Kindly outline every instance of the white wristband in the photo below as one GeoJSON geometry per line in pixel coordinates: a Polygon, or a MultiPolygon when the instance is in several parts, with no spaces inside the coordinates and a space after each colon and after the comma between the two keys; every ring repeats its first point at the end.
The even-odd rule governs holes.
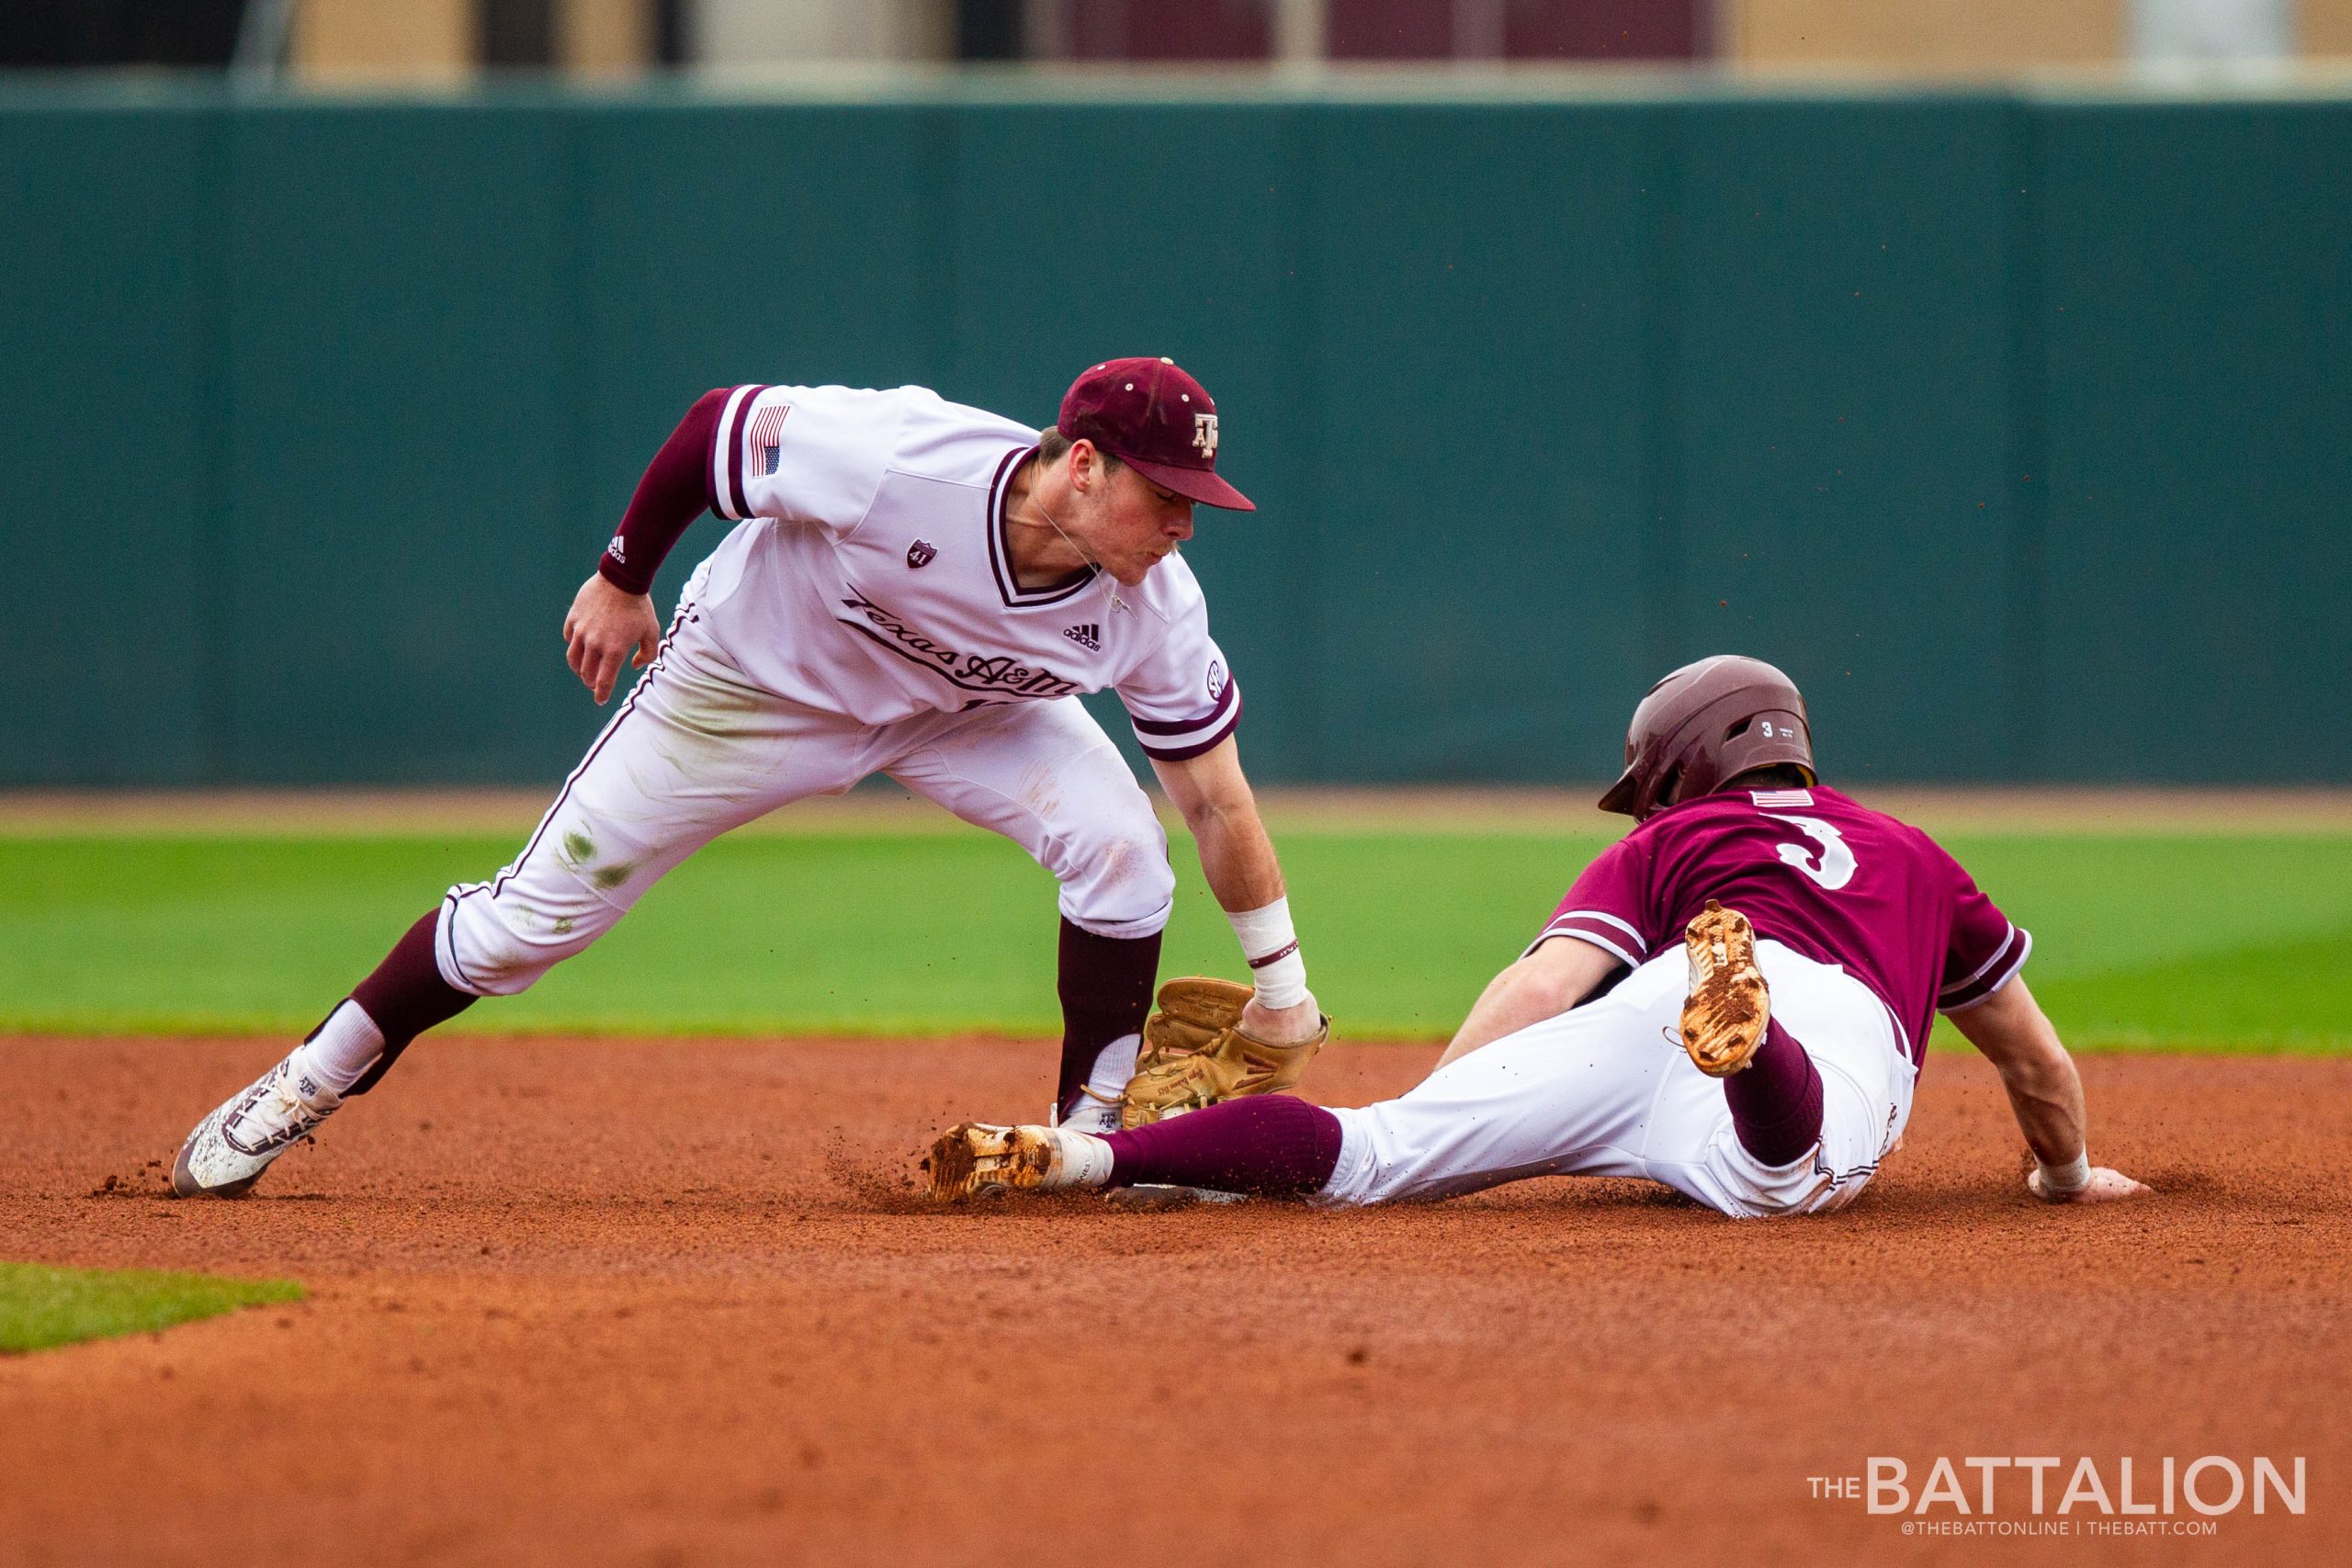
{"type": "Polygon", "coordinates": [[[2080,1191],[2089,1184],[2090,1168],[2086,1149],[2065,1165],[2053,1167],[2037,1160],[2044,1190],[2057,1195],[2066,1195],[2080,1191]]]}
{"type": "Polygon", "coordinates": [[[1286,897],[1259,909],[1227,913],[1250,968],[1259,1002],[1276,1010],[1298,1005],[1308,998],[1304,965],[1286,897]]]}

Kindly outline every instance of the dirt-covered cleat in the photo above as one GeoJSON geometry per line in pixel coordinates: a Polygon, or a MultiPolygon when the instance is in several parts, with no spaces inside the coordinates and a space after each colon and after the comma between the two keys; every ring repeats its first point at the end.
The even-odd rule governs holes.
{"type": "Polygon", "coordinates": [[[960,1202],[976,1196],[999,1195],[1009,1191],[1101,1185],[1110,1175],[1111,1153],[1104,1140],[1081,1132],[1035,1125],[1009,1126],[966,1122],[937,1137],[921,1166],[930,1195],[944,1202],[960,1202]]]}
{"type": "Polygon", "coordinates": [[[1055,1163],[1055,1147],[1046,1127],[1010,1126],[967,1122],[954,1127],[935,1139],[921,1167],[932,1197],[944,1202],[959,1202],[976,1196],[1001,1194],[1011,1190],[1034,1190],[1046,1186],[1055,1163]]]}
{"type": "Polygon", "coordinates": [[[1747,1067],[1763,1040],[1770,1021],[1770,993],[1756,957],[1753,928],[1746,917],[1710,899],[1704,910],[1685,928],[1690,985],[1680,1017],[1682,1042],[1695,1066],[1711,1077],[1723,1077],[1747,1067]]]}
{"type": "Polygon", "coordinates": [[[226,1198],[244,1197],[274,1159],[311,1133],[343,1102],[341,1096],[321,1085],[297,1079],[290,1055],[206,1118],[187,1137],[172,1168],[172,1191],[178,1197],[213,1196],[226,1198]]]}

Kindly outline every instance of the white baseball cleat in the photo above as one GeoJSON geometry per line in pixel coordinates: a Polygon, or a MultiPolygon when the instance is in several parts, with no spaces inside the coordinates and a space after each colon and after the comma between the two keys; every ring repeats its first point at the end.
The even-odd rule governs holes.
{"type": "Polygon", "coordinates": [[[1690,985],[1680,1017],[1681,1040],[1693,1063],[1706,1075],[1721,1078],[1747,1067],[1764,1039],[1770,1021],[1770,993],[1756,958],[1753,928],[1746,917],[1712,900],[1685,928],[1690,985]]]}
{"type": "Polygon", "coordinates": [[[172,1190],[178,1197],[213,1196],[230,1198],[245,1196],[274,1159],[308,1134],[340,1106],[343,1097],[319,1084],[297,1079],[290,1054],[250,1087],[232,1098],[200,1122],[185,1142],[173,1168],[172,1190]]]}
{"type": "Polygon", "coordinates": [[[1000,1195],[1009,1191],[1102,1185],[1111,1174],[1111,1149],[1101,1138],[1074,1130],[1035,1125],[1010,1126],[967,1122],[954,1127],[935,1139],[921,1166],[931,1197],[944,1202],[961,1202],[973,1197],[1000,1195]]]}

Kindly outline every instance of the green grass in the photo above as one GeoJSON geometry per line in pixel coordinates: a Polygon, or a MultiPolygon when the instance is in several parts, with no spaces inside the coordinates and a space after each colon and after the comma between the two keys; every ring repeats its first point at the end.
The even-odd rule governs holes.
{"type": "Polygon", "coordinates": [[[0,1354],[28,1352],[91,1339],[152,1331],[256,1304],[293,1301],[304,1294],[300,1286],[285,1280],[241,1280],[198,1275],[140,1270],[99,1270],[0,1261],[0,1354]]]}
{"type": "MultiPolygon", "coordinates": [[[[970,1030],[1039,1032],[1057,1028],[1052,971],[1056,914],[1051,880],[1009,842],[953,827],[936,835],[773,834],[720,840],[672,875],[610,937],[523,997],[484,1004],[462,1021],[471,1030],[912,1033],[970,1030]]],[[[97,837],[0,840],[0,1031],[285,1032],[307,1028],[450,883],[486,875],[514,851],[505,837],[97,837]]],[[[2081,1044],[2316,1050],[2352,1049],[2335,977],[2352,972],[2352,835],[2120,836],[2056,833],[1955,836],[1951,846],[2038,942],[2030,976],[2072,1042],[2081,1044]]],[[[1570,878],[1606,840],[1551,834],[1321,830],[1286,833],[1281,844],[1316,989],[1349,1034],[1441,1037],[1544,919],[1570,878]]],[[[1236,972],[1232,940],[1180,840],[1180,895],[1162,972],[1236,972]]]]}

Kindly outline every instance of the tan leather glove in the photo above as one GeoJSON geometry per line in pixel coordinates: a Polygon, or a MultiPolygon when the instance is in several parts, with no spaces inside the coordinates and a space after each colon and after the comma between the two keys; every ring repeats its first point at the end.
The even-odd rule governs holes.
{"type": "Polygon", "coordinates": [[[1292,1044],[1271,1044],[1241,1032],[1239,1020],[1254,991],[1250,986],[1220,979],[1195,976],[1170,980],[1159,988],[1156,1010],[1146,1023],[1136,1072],[1123,1093],[1120,1114],[1122,1128],[1140,1127],[1170,1114],[1202,1108],[1227,1098],[1287,1090],[1302,1080],[1309,1061],[1330,1036],[1329,1020],[1324,1017],[1315,1036],[1292,1044]]]}

